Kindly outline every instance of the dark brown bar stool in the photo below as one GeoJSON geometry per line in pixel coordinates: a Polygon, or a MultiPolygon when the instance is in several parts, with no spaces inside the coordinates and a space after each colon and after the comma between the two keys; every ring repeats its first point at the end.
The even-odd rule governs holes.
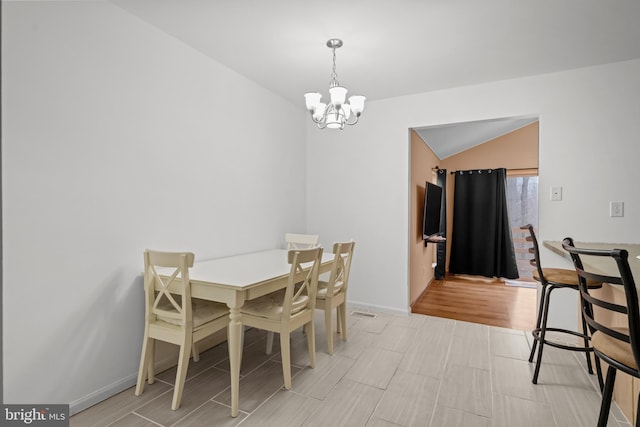
{"type": "MultiPolygon", "coordinates": [[[[565,288],[579,290],[579,280],[575,270],[552,268],[541,268],[539,247],[532,224],[528,224],[519,228],[529,230],[530,236],[526,239],[534,244],[529,250],[535,257],[529,262],[537,268],[533,273],[533,278],[541,284],[541,293],[536,326],[532,333],[534,340],[529,359],[532,363],[539,343],[537,358],[532,382],[536,385],[541,365],[544,344],[571,351],[585,352],[588,370],[589,374],[593,374],[592,362],[589,353],[593,352],[585,321],[584,314],[581,314],[583,333],[576,331],[547,326],[549,306],[551,293],[554,289],[565,288]],[[551,340],[546,339],[546,332],[554,332],[572,335],[582,338],[583,346],[565,344],[551,340]]],[[[602,282],[588,280],[587,284],[590,289],[602,288],[602,282]]],[[[603,386],[599,360],[596,357],[596,367],[601,390],[603,386]]]]}
{"type": "MultiPolygon", "coordinates": [[[[606,383],[603,390],[599,418],[597,426],[602,427],[607,425],[617,370],[627,373],[636,378],[640,378],[640,312],[636,285],[628,261],[628,252],[623,249],[600,250],[596,249],[576,248],[571,238],[564,238],[562,247],[570,253],[577,273],[579,277],[581,299],[585,301],[583,308],[583,315],[592,332],[592,342],[597,362],[600,358],[608,364],[606,383]],[[623,288],[626,299],[623,303],[618,303],[612,299],[603,299],[589,293],[588,281],[599,281],[623,288]],[[609,258],[611,262],[611,275],[600,273],[583,265],[582,260],[591,257],[609,258]],[[627,325],[612,327],[606,325],[607,321],[603,316],[606,312],[610,315],[621,315],[627,319],[627,325]],[[594,317],[593,305],[601,308],[594,317]]],[[[637,403],[635,426],[640,427],[640,399],[637,403]]]]}

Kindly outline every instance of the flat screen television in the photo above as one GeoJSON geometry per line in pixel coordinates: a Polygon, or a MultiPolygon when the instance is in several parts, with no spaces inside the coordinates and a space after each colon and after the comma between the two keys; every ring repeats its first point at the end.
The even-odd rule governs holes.
{"type": "Polygon", "coordinates": [[[436,185],[426,181],[425,192],[425,197],[423,213],[423,239],[427,239],[434,236],[438,235],[440,231],[440,221],[442,197],[442,187],[436,185]]]}

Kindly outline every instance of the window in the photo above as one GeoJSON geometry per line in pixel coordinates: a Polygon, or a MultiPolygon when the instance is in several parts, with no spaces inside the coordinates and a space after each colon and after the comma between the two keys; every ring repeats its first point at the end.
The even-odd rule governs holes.
{"type": "Polygon", "coordinates": [[[528,252],[531,244],[526,241],[526,238],[529,234],[527,230],[520,230],[521,225],[532,224],[537,231],[538,223],[538,176],[507,176],[507,195],[508,211],[520,279],[533,281],[532,274],[534,268],[529,262],[534,256],[528,252]]]}

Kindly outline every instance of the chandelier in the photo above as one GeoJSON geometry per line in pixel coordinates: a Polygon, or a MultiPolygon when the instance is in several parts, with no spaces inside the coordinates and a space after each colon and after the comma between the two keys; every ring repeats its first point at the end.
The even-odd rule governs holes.
{"type": "Polygon", "coordinates": [[[336,71],[336,49],[341,47],[344,43],[339,39],[331,39],[327,41],[327,46],[332,49],[333,55],[333,66],[330,78],[329,88],[330,100],[329,104],[321,102],[322,94],[315,92],[305,93],[306,107],[310,113],[313,121],[322,129],[326,127],[333,129],[344,129],[345,125],[355,125],[364,109],[365,96],[357,95],[352,96],[346,101],[347,89],[338,83],[336,71]]]}

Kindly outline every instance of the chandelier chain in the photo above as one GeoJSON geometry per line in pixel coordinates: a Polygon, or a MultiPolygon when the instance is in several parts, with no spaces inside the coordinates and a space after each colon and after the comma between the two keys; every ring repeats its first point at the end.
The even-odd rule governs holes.
{"type": "Polygon", "coordinates": [[[336,66],[336,46],[332,47],[333,55],[333,62],[332,73],[330,77],[330,87],[339,86],[339,83],[337,79],[336,66]]]}

